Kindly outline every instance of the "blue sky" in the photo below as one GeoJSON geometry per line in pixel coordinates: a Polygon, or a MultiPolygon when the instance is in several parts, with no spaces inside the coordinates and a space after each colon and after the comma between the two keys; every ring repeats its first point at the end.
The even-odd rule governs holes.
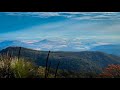
{"type": "Polygon", "coordinates": [[[0,41],[7,40],[12,40],[31,41],[45,39],[52,39],[63,40],[74,41],[78,40],[79,41],[84,40],[82,41],[87,40],[100,42],[111,43],[119,43],[120,39],[120,13],[118,12],[0,12],[0,41]]]}

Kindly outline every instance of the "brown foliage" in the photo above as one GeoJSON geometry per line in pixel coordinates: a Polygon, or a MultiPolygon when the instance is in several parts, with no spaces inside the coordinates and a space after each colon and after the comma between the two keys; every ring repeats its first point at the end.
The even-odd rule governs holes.
{"type": "Polygon", "coordinates": [[[111,65],[107,65],[109,66],[104,69],[104,70],[99,76],[103,78],[120,78],[120,65],[116,65],[112,64],[111,65]]]}

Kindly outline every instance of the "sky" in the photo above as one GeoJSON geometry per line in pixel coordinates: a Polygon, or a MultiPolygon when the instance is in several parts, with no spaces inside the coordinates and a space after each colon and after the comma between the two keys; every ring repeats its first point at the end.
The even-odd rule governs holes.
{"type": "Polygon", "coordinates": [[[72,42],[77,41],[77,42],[82,41],[80,40],[87,41],[88,40],[92,42],[92,41],[108,43],[119,43],[120,39],[120,12],[0,12],[0,41],[9,40],[13,40],[28,41],[30,42],[44,39],[55,40],[67,40],[72,42]]]}

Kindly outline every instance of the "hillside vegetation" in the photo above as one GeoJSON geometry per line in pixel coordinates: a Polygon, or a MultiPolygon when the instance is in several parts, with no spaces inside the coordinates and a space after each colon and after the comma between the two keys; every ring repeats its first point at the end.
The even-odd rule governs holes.
{"type": "MultiPolygon", "coordinates": [[[[102,70],[100,69],[103,68],[109,65],[110,64],[120,64],[120,57],[108,54],[101,52],[94,52],[88,51],[85,51],[81,52],[50,52],[50,54],[48,64],[51,62],[51,66],[52,68],[56,68],[59,61],[60,63],[60,64],[59,68],[63,70],[67,70],[76,72],[80,71],[84,71],[85,73],[85,71],[89,72],[94,71],[98,72],[102,70]]],[[[25,48],[21,48],[21,50],[20,57],[33,62],[37,65],[39,66],[43,66],[43,68],[46,64],[46,60],[48,53],[48,51],[38,51],[25,48]]],[[[16,57],[18,56],[19,48],[20,47],[9,47],[5,49],[3,49],[0,53],[2,55],[7,53],[11,54],[12,57],[16,57]]]]}
{"type": "Polygon", "coordinates": [[[47,76],[45,77],[45,73],[46,75],[45,70],[46,68],[41,66],[37,66],[32,62],[25,60],[22,58],[19,59],[19,61],[17,57],[15,58],[10,58],[7,56],[1,56],[0,63],[0,78],[84,78],[94,77],[97,76],[95,73],[86,73],[80,72],[82,73],[77,73],[65,70],[57,70],[57,74],[56,72],[55,74],[56,70],[52,68],[49,68],[49,71],[47,72],[47,76]]]}
{"type": "Polygon", "coordinates": [[[98,77],[102,70],[104,68],[111,64],[120,64],[120,57],[104,53],[100,52],[92,52],[88,51],[78,52],[49,52],[49,53],[46,51],[38,51],[25,48],[17,47],[9,47],[5,49],[4,48],[1,52],[0,50],[0,78],[94,78],[98,77]],[[47,63],[47,67],[46,65],[47,63]]]}

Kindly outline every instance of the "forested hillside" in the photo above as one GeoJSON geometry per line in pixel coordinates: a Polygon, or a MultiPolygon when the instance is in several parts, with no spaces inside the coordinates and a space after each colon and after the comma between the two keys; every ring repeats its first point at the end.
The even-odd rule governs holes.
{"type": "MultiPolygon", "coordinates": [[[[76,72],[81,72],[79,71],[86,72],[101,72],[102,68],[103,68],[110,64],[120,64],[120,57],[108,54],[101,52],[93,52],[89,51],[77,52],[52,52],[51,50],[48,62],[49,65],[51,62],[51,68],[56,68],[58,63],[60,62],[59,69],[71,71],[76,72]]],[[[33,62],[37,65],[39,66],[43,66],[43,68],[46,64],[46,60],[48,53],[48,51],[41,51],[33,50],[25,48],[21,48],[20,53],[20,57],[33,62]]],[[[1,54],[7,54],[5,53],[11,54],[12,57],[18,56],[20,47],[9,47],[5,49],[3,49],[0,53],[1,54]]]]}

